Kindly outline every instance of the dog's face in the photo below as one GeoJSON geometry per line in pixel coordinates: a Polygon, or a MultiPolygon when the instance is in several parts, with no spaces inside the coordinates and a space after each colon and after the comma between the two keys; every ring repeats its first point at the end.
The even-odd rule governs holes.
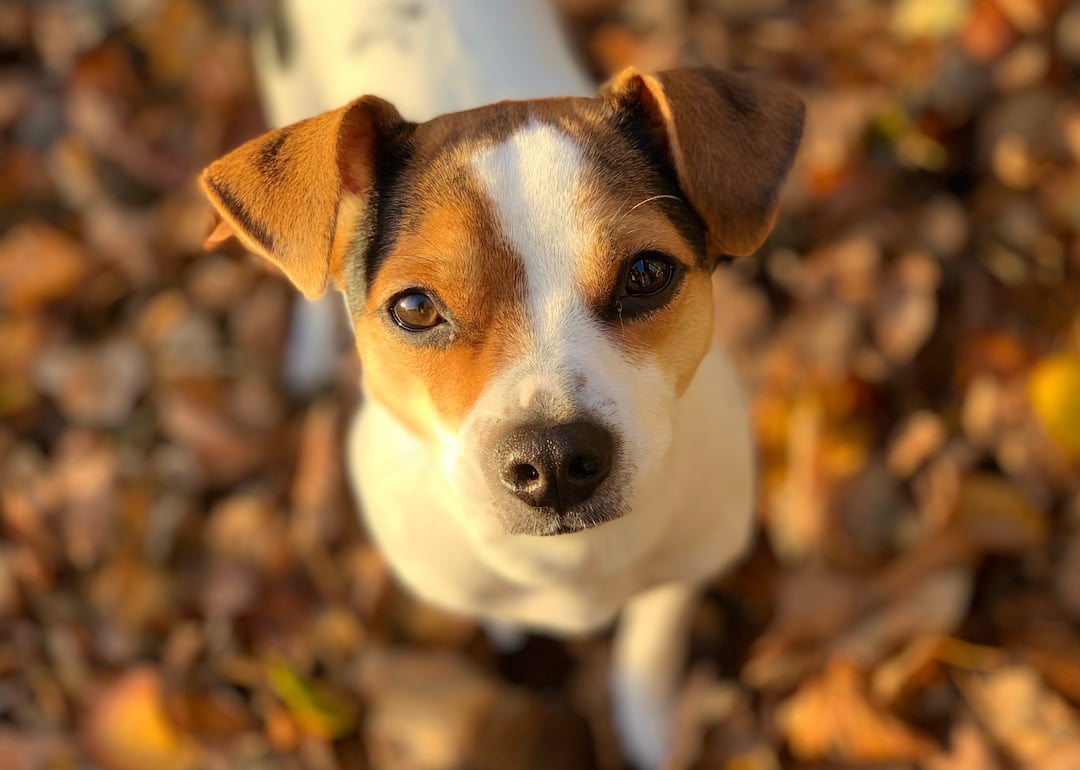
{"type": "Polygon", "coordinates": [[[641,485],[655,485],[672,432],[673,405],[691,381],[712,339],[711,273],[718,254],[748,254],[765,238],[774,216],[779,185],[791,161],[801,128],[801,102],[782,88],[708,70],[686,70],[650,77],[627,72],[596,98],[502,103],[417,124],[406,123],[388,103],[366,96],[337,111],[262,136],[208,167],[202,182],[229,232],[277,263],[307,295],[318,295],[330,279],[346,294],[369,393],[423,440],[461,499],[475,501],[473,529],[546,535],[579,531],[631,511],[641,485]]]}

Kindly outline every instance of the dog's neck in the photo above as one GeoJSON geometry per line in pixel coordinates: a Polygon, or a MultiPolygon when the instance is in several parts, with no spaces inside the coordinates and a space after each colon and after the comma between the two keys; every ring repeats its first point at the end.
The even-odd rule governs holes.
{"type": "Polygon", "coordinates": [[[571,54],[553,4],[547,0],[409,0],[350,0],[282,0],[276,22],[266,25],[254,41],[259,83],[272,124],[283,125],[343,103],[363,92],[378,95],[394,103],[405,118],[418,121],[500,100],[590,94],[594,86],[571,54]]]}

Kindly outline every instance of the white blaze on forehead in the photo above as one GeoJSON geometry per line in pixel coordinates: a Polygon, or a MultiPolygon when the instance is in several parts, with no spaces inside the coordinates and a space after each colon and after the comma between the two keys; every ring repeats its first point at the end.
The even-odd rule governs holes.
{"type": "Polygon", "coordinates": [[[496,213],[502,231],[524,263],[530,328],[534,355],[561,358],[579,333],[591,327],[591,319],[575,283],[576,263],[587,251],[590,234],[581,207],[584,163],[580,147],[572,138],[549,124],[531,121],[503,142],[483,149],[472,160],[473,168],[496,213]]]}

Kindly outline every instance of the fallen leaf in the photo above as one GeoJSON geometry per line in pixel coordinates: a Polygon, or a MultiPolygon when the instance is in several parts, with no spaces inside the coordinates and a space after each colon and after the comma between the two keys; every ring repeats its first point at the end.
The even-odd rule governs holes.
{"type": "Polygon", "coordinates": [[[88,749],[95,762],[108,770],[195,770],[200,765],[198,752],[190,738],[179,730],[166,714],[160,677],[153,671],[145,668],[129,672],[103,690],[89,707],[83,727],[83,734],[88,749]]]}
{"type": "Polygon", "coordinates": [[[850,664],[834,660],[820,676],[803,684],[795,694],[781,704],[776,715],[778,726],[796,757],[806,760],[829,760],[855,763],[923,760],[934,752],[935,746],[931,740],[869,700],[864,679],[850,664]]]}
{"type": "Polygon", "coordinates": [[[42,391],[54,398],[62,411],[73,422],[90,425],[115,427],[124,424],[130,417],[140,396],[145,392],[150,380],[147,358],[139,346],[126,337],[116,337],[97,344],[85,346],[65,345],[46,349],[37,361],[35,381],[42,391]]]}
{"type": "Polygon", "coordinates": [[[31,310],[71,293],[89,273],[89,258],[79,242],[57,229],[40,222],[26,222],[13,228],[0,239],[0,307],[10,312],[31,310]]]}
{"type": "Polygon", "coordinates": [[[1059,695],[1047,687],[1032,667],[1021,665],[1004,666],[988,674],[968,674],[958,673],[956,679],[966,700],[997,742],[1016,759],[1023,762],[1035,762],[1052,753],[1070,747],[1080,740],[1080,715],[1059,695]]]}
{"type": "Polygon", "coordinates": [[[943,38],[954,34],[963,22],[971,4],[969,0],[902,0],[893,5],[891,25],[893,31],[898,37],[914,39],[919,38],[943,38]]]}
{"type": "Polygon", "coordinates": [[[271,688],[284,704],[301,730],[316,737],[328,740],[339,738],[355,729],[357,722],[355,706],[334,693],[317,681],[300,676],[284,660],[274,659],[266,664],[267,679],[271,688]]]}
{"type": "Polygon", "coordinates": [[[971,545],[980,552],[1006,553],[1020,553],[1037,549],[1045,544],[1049,529],[1047,517],[1033,506],[1009,481],[997,475],[981,473],[967,476],[962,479],[953,515],[953,524],[971,545]]]}
{"type": "Polygon", "coordinates": [[[1080,358],[1070,353],[1061,353],[1042,360],[1032,370],[1029,381],[1029,394],[1034,413],[1042,426],[1057,443],[1074,458],[1080,459],[1080,358]]]}
{"type": "Polygon", "coordinates": [[[969,720],[964,720],[955,725],[950,734],[950,747],[947,753],[932,757],[926,763],[926,770],[1000,770],[1001,766],[996,757],[993,750],[985,736],[976,724],[969,720]]]}

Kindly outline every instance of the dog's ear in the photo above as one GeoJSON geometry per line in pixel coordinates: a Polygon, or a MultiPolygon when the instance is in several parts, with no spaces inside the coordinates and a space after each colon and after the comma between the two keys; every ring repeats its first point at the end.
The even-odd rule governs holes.
{"type": "Polygon", "coordinates": [[[250,250],[274,262],[308,299],[322,295],[329,279],[341,288],[344,255],[373,199],[376,176],[376,159],[381,143],[407,125],[392,105],[378,97],[364,96],[340,108],[257,137],[212,163],[201,173],[200,184],[220,216],[220,223],[207,241],[212,243],[234,234],[250,250]]]}
{"type": "Polygon", "coordinates": [[[800,97],[784,86],[756,77],[703,68],[666,71],[654,76],[626,69],[607,85],[601,95],[643,122],[659,148],[665,153],[687,198],[706,225],[709,255],[747,255],[756,250],[770,230],[776,215],[780,187],[793,161],[802,131],[804,107],[800,97]]]}

